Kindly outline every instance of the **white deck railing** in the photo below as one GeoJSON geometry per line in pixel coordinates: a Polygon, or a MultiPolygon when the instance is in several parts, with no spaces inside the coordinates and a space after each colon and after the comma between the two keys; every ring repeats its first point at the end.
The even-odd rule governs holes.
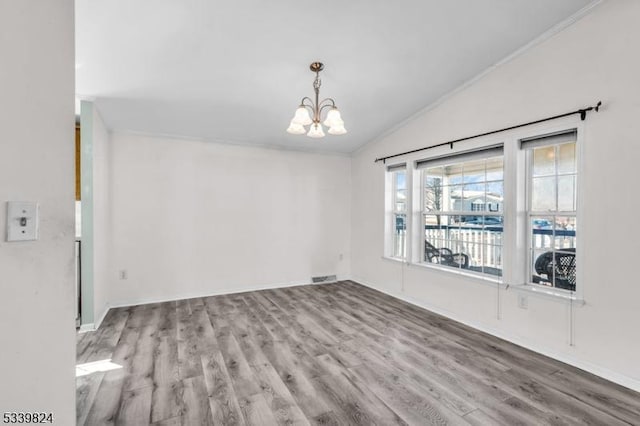
{"type": "MultiPolygon", "coordinates": [[[[484,230],[480,228],[453,228],[441,229],[425,229],[425,239],[438,248],[445,247],[455,253],[463,253],[469,256],[470,266],[483,265],[489,267],[502,269],[503,231],[484,230]],[[483,256],[483,247],[485,251],[483,256]]],[[[535,251],[549,251],[554,245],[554,237],[557,243],[556,249],[575,249],[576,245],[575,231],[558,231],[559,235],[553,236],[551,230],[534,230],[532,243],[535,251]]],[[[397,230],[395,238],[395,254],[403,257],[406,237],[406,230],[397,230]]]]}
{"type": "MultiPolygon", "coordinates": [[[[499,230],[484,230],[480,228],[452,228],[448,229],[425,229],[425,238],[437,247],[445,247],[456,253],[463,253],[469,256],[471,265],[483,265],[489,267],[502,269],[503,232],[499,230]]],[[[533,241],[533,248],[537,251],[547,251],[554,247],[554,237],[551,230],[534,230],[533,241]]],[[[555,238],[557,244],[555,249],[574,249],[576,240],[574,231],[559,231],[555,238]]]]}

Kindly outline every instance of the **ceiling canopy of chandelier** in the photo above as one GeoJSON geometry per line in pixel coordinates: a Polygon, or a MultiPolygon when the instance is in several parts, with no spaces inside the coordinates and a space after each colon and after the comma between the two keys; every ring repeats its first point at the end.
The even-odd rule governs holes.
{"type": "Polygon", "coordinates": [[[322,124],[329,128],[328,133],[334,135],[342,135],[347,133],[339,111],[332,98],[326,98],[319,102],[319,91],[321,84],[319,73],[323,70],[324,66],[321,62],[313,62],[310,66],[310,71],[317,73],[313,84],[315,95],[315,101],[308,97],[304,97],[296,111],[294,116],[286,132],[293,134],[302,134],[306,133],[308,137],[319,138],[326,136],[323,130],[322,124]],[[323,111],[329,108],[324,121],[321,125],[321,116],[323,111]],[[307,132],[306,126],[310,126],[307,132]]]}

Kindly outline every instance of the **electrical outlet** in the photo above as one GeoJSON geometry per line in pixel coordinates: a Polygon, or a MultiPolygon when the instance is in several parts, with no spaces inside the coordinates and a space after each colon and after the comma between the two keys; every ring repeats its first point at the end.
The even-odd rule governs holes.
{"type": "Polygon", "coordinates": [[[119,273],[119,279],[122,280],[127,280],[128,276],[127,270],[120,270],[119,273]]]}
{"type": "Polygon", "coordinates": [[[523,294],[519,294],[518,297],[518,307],[522,309],[528,309],[528,296],[523,294]]]}

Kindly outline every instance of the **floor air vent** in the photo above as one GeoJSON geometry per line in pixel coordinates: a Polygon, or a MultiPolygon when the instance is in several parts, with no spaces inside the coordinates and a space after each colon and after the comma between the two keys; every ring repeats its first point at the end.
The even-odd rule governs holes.
{"type": "Polygon", "coordinates": [[[312,283],[316,284],[319,283],[325,283],[334,282],[338,281],[336,275],[328,275],[326,276],[322,276],[312,277],[312,283]]]}

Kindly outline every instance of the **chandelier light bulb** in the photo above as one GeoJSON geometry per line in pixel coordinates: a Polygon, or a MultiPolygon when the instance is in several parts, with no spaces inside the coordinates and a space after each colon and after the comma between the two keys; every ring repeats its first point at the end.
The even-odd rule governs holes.
{"type": "Polygon", "coordinates": [[[289,126],[286,131],[291,134],[295,134],[297,135],[306,133],[306,131],[304,127],[300,124],[296,123],[292,120],[289,126]]]}
{"type": "Polygon", "coordinates": [[[334,105],[329,111],[325,120],[323,124],[328,127],[333,127],[337,125],[344,125],[344,123],[341,118],[341,115],[338,109],[334,105]]]}
{"type": "Polygon", "coordinates": [[[295,115],[292,121],[293,122],[300,125],[305,126],[311,124],[313,122],[306,107],[305,107],[301,105],[296,110],[295,115]]]}
{"type": "Polygon", "coordinates": [[[314,123],[310,128],[308,133],[306,135],[312,138],[321,138],[325,136],[324,131],[323,133],[322,125],[318,123],[314,123]]]}
{"type": "Polygon", "coordinates": [[[334,135],[342,135],[347,133],[347,131],[343,124],[342,124],[335,126],[331,127],[328,131],[329,134],[334,135]]]}

